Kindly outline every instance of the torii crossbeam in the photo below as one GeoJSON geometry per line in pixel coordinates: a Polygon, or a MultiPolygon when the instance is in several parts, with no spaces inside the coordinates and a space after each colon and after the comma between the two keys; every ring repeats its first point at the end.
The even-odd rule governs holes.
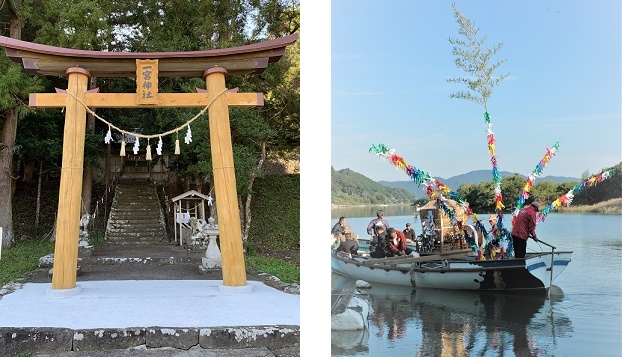
{"type": "Polygon", "coordinates": [[[76,277],[86,121],[86,108],[123,108],[205,107],[211,102],[208,112],[210,121],[209,129],[216,203],[219,214],[220,239],[222,256],[223,285],[231,287],[247,287],[231,138],[228,107],[250,107],[263,105],[263,93],[238,93],[231,91],[219,96],[226,89],[224,76],[242,74],[261,74],[269,63],[278,61],[283,55],[286,47],[297,40],[298,34],[293,34],[285,37],[251,45],[225,49],[185,52],[164,52],[142,53],[88,51],[62,48],[37,44],[0,36],[0,46],[5,47],[7,56],[14,61],[22,64],[27,73],[37,75],[68,76],[68,90],[55,93],[31,93],[29,103],[30,107],[49,108],[66,108],[63,144],[62,165],[58,211],[57,236],[55,247],[52,292],[76,291],[76,277]],[[158,77],[193,77],[202,76],[206,82],[207,91],[201,90],[196,93],[157,93],[158,77]],[[137,84],[136,93],[100,93],[86,90],[90,76],[101,78],[118,77],[135,77],[137,84]]]}

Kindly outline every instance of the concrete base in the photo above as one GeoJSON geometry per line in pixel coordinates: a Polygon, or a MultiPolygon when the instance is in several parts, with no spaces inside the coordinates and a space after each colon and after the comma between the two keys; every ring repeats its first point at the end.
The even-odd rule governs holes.
{"type": "Polygon", "coordinates": [[[241,286],[232,286],[220,285],[218,286],[218,290],[224,293],[239,294],[244,294],[251,293],[253,290],[253,286],[248,284],[247,285],[241,286]]]}
{"type": "Polygon", "coordinates": [[[53,298],[65,298],[77,295],[81,293],[82,293],[82,288],[80,285],[76,285],[74,288],[68,289],[55,289],[51,288],[46,290],[46,296],[53,298]]]}

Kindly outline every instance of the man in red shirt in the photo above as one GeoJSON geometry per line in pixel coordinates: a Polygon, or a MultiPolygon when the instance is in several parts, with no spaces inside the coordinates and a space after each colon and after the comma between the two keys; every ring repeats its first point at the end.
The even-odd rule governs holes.
{"type": "Polygon", "coordinates": [[[387,230],[388,236],[388,242],[387,247],[388,252],[394,256],[409,255],[414,251],[407,247],[406,240],[404,233],[391,227],[387,230]]]}
{"type": "Polygon", "coordinates": [[[535,230],[536,226],[536,214],[539,210],[539,203],[535,201],[528,206],[522,209],[515,218],[511,232],[514,250],[516,258],[525,258],[526,253],[527,239],[530,237],[536,241],[538,241],[535,230]]]}

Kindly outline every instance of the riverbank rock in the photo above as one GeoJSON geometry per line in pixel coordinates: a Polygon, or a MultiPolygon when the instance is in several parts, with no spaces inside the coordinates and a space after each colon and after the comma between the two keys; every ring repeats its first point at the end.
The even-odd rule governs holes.
{"type": "Polygon", "coordinates": [[[367,281],[361,280],[357,280],[356,283],[356,288],[363,289],[371,289],[371,283],[370,285],[367,281]]]}
{"type": "Polygon", "coordinates": [[[369,312],[369,303],[360,297],[352,296],[345,309],[342,313],[331,315],[331,326],[332,330],[344,331],[351,330],[361,330],[366,328],[369,312]]]}

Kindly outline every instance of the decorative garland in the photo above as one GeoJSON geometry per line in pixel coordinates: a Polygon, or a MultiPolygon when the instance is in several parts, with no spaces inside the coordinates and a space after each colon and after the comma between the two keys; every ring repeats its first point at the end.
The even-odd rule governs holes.
{"type": "Polygon", "coordinates": [[[574,197],[575,196],[583,191],[584,188],[590,187],[594,186],[603,181],[615,175],[616,173],[615,167],[604,171],[592,176],[582,183],[575,185],[571,190],[564,194],[560,196],[550,204],[545,207],[537,214],[536,219],[537,223],[544,221],[549,212],[561,206],[567,207],[571,204],[574,197]]]}
{"type": "MultiPolygon", "coordinates": [[[[464,209],[468,216],[473,215],[473,221],[479,229],[484,226],[478,221],[477,217],[468,204],[457,192],[451,191],[451,189],[438,180],[433,178],[427,173],[411,165],[407,164],[403,157],[397,155],[396,150],[388,148],[385,144],[379,144],[378,146],[374,145],[369,149],[369,152],[387,160],[391,163],[398,169],[404,170],[405,172],[415,183],[419,187],[423,185],[427,196],[431,199],[435,199],[438,205],[450,218],[452,224],[457,225],[461,230],[461,222],[457,221],[454,210],[450,209],[445,202],[445,195],[449,196],[449,198],[455,201],[464,209]]],[[[475,241],[472,245],[474,252],[477,250],[475,241]]],[[[481,232],[487,237],[486,229],[481,232]]]]}
{"type": "MultiPolygon", "coordinates": [[[[502,209],[505,207],[502,201],[503,199],[501,188],[501,183],[502,179],[498,169],[498,165],[497,158],[495,154],[495,146],[496,140],[492,128],[492,124],[490,120],[490,114],[486,111],[484,115],[485,122],[487,126],[487,140],[489,153],[491,157],[492,171],[495,196],[495,209],[497,216],[497,239],[501,242],[503,242],[502,247],[508,246],[510,251],[512,248],[507,235],[503,233],[507,231],[503,226],[503,214],[502,209]]],[[[494,249],[489,249],[489,246],[492,241],[492,237],[489,239],[487,233],[484,233],[486,240],[485,250],[487,255],[494,259],[495,253],[494,249]]],[[[505,255],[504,249],[502,249],[502,256],[505,255]]]]}
{"type": "Polygon", "coordinates": [[[147,139],[146,160],[152,160],[150,139],[158,138],[158,145],[156,151],[158,155],[162,155],[162,137],[171,134],[176,134],[175,151],[176,156],[180,154],[180,150],[178,132],[185,127],[187,127],[186,137],[184,141],[188,145],[192,140],[192,135],[190,127],[190,124],[206,112],[216,99],[226,92],[228,88],[225,88],[214,96],[204,108],[196,115],[185,123],[178,127],[163,133],[148,135],[136,133],[122,129],[114,125],[110,122],[104,119],[98,115],[92,110],[79,98],[70,91],[68,89],[66,92],[75,98],[78,102],[84,106],[88,113],[89,113],[104,123],[108,125],[108,131],[104,139],[104,143],[108,144],[112,139],[111,129],[114,129],[122,134],[122,138],[120,156],[125,156],[125,135],[130,135],[135,137],[133,151],[136,156],[140,148],[139,138],[147,139]]]}
{"type": "Polygon", "coordinates": [[[560,143],[558,140],[551,149],[546,148],[546,153],[534,169],[531,174],[527,177],[525,185],[521,193],[518,198],[516,203],[516,207],[513,213],[513,216],[516,216],[523,207],[526,199],[528,199],[530,195],[530,191],[536,179],[536,178],[540,176],[543,170],[559,148],[560,143]]]}
{"type": "Polygon", "coordinates": [[[495,154],[495,144],[496,140],[492,131],[492,125],[490,121],[490,116],[488,112],[485,112],[484,115],[485,121],[487,125],[487,136],[488,148],[491,158],[493,181],[494,185],[495,197],[495,208],[498,213],[505,207],[502,202],[501,183],[502,178],[498,170],[497,163],[497,158],[495,154]]]}
{"type": "Polygon", "coordinates": [[[469,215],[473,213],[469,206],[469,205],[458,193],[453,191],[447,186],[438,180],[431,177],[430,174],[423,171],[411,165],[407,164],[403,157],[399,156],[394,149],[388,148],[385,144],[380,144],[377,146],[373,145],[369,150],[369,152],[385,159],[394,165],[398,169],[404,170],[405,172],[414,182],[419,187],[423,185],[427,196],[431,199],[435,199],[440,198],[443,202],[445,199],[444,195],[455,201],[466,210],[469,215]]]}

